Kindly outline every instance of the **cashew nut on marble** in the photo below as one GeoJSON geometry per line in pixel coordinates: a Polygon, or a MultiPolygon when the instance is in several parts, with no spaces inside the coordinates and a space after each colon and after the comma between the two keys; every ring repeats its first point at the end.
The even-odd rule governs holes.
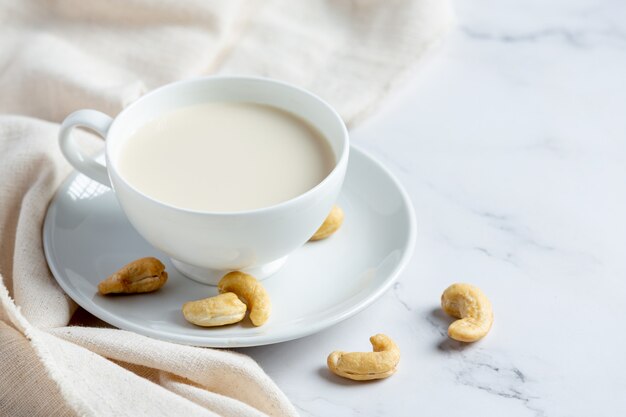
{"type": "Polygon", "coordinates": [[[233,292],[246,304],[250,312],[250,319],[255,326],[262,326],[268,319],[271,312],[271,302],[268,294],[264,287],[252,276],[239,271],[234,271],[225,275],[218,283],[218,289],[220,293],[233,292]]]}
{"type": "Polygon", "coordinates": [[[344,212],[339,206],[335,205],[323,223],[318,229],[315,233],[310,239],[310,241],[314,241],[324,239],[330,236],[338,230],[342,224],[344,219],[344,212]]]}
{"type": "Polygon", "coordinates": [[[458,319],[451,324],[448,329],[448,335],[453,339],[464,342],[474,342],[484,337],[490,331],[493,321],[493,313],[491,303],[482,291],[478,288],[469,284],[459,283],[455,283],[448,287],[443,293],[441,299],[441,304],[444,311],[449,315],[458,319]]]}
{"type": "Polygon", "coordinates": [[[181,309],[186,320],[196,325],[206,327],[220,326],[235,323],[241,321],[245,317],[246,309],[246,305],[240,301],[236,294],[229,292],[215,296],[195,301],[186,302],[181,309]]]}
{"type": "Polygon", "coordinates": [[[387,336],[383,334],[378,334],[370,337],[370,341],[373,347],[373,352],[349,352],[337,351],[333,352],[328,356],[327,361],[328,368],[334,373],[342,377],[354,380],[369,380],[385,378],[395,373],[397,365],[400,359],[400,351],[396,344],[387,336]]]}
{"type": "Polygon", "coordinates": [[[154,257],[146,257],[134,261],[126,265],[103,281],[99,283],[98,290],[101,294],[120,293],[142,293],[155,291],[159,289],[166,283],[168,276],[163,263],[154,257]]]}

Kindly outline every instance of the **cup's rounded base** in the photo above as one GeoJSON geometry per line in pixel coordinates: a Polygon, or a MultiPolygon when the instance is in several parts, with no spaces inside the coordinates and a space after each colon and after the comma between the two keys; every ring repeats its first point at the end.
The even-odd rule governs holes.
{"type": "MultiPolygon", "coordinates": [[[[221,278],[232,270],[226,270],[206,268],[199,267],[182,262],[171,257],[171,260],[176,269],[185,276],[195,281],[209,285],[216,286],[221,278]]],[[[286,262],[288,256],[286,256],[269,263],[253,267],[240,269],[241,271],[251,275],[260,280],[266,279],[278,271],[286,262]]]]}

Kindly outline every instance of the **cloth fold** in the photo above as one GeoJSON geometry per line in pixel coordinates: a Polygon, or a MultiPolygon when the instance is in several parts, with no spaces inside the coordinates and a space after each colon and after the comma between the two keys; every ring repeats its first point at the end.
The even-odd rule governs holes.
{"type": "MultiPolygon", "coordinates": [[[[439,42],[451,23],[451,12],[446,0],[352,0],[293,2],[286,0],[247,1],[103,0],[5,0],[0,3],[0,123],[0,415],[23,416],[143,416],[294,416],[298,413],[278,387],[251,358],[233,352],[177,345],[100,325],[72,301],[57,284],[48,269],[43,252],[41,231],[47,205],[62,180],[71,170],[57,147],[58,123],[72,111],[82,108],[94,108],[114,116],[143,93],[171,81],[210,74],[249,74],[282,79],[313,91],[336,107],[348,123],[353,125],[367,115],[421,62],[429,49],[439,42]]],[[[102,141],[85,132],[77,132],[82,146],[95,152],[102,141]]]]}

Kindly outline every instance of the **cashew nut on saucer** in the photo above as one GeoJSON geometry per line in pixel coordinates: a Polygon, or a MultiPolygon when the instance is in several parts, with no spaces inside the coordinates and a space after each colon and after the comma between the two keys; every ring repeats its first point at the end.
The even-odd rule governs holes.
{"type": "Polygon", "coordinates": [[[344,212],[339,206],[335,205],[323,223],[318,229],[315,233],[310,239],[310,241],[314,241],[324,239],[330,236],[338,230],[342,224],[344,219],[344,212]]]}
{"type": "Polygon", "coordinates": [[[400,351],[396,344],[387,336],[383,334],[378,334],[370,337],[370,341],[373,347],[373,352],[347,352],[337,351],[333,352],[328,356],[327,361],[328,368],[334,373],[342,377],[354,380],[369,380],[385,378],[395,373],[397,365],[400,359],[400,351]]]}
{"type": "Polygon", "coordinates": [[[155,291],[159,289],[166,283],[168,276],[163,263],[154,257],[146,257],[134,261],[126,265],[103,281],[99,283],[98,290],[101,294],[120,293],[142,293],[155,291]]]}
{"type": "Polygon", "coordinates": [[[443,293],[441,299],[441,304],[444,311],[449,315],[458,319],[451,324],[448,329],[448,335],[453,339],[464,342],[474,342],[484,337],[489,331],[493,322],[493,313],[491,303],[482,291],[478,288],[469,284],[459,283],[455,283],[448,287],[443,293]]]}
{"type": "Polygon", "coordinates": [[[271,302],[268,294],[264,287],[252,276],[239,271],[234,271],[225,275],[218,283],[218,289],[220,293],[233,292],[246,304],[250,312],[250,319],[255,326],[262,326],[268,319],[271,312],[271,302]]]}
{"type": "Polygon", "coordinates": [[[181,309],[186,320],[196,325],[206,327],[220,326],[235,323],[241,321],[245,317],[246,309],[246,305],[240,301],[236,294],[229,292],[215,296],[195,301],[186,302],[181,309]]]}

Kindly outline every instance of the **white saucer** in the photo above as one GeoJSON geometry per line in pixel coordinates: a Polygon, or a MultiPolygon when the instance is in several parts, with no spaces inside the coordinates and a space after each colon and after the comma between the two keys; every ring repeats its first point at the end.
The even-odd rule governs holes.
{"type": "Polygon", "coordinates": [[[414,212],[408,196],[394,177],[379,163],[359,149],[352,146],[347,174],[338,203],[345,211],[345,221],[341,229],[333,236],[325,240],[309,243],[289,256],[286,265],[273,276],[263,282],[271,297],[273,305],[272,317],[263,327],[253,327],[247,319],[238,324],[217,328],[200,328],[186,322],[180,310],[184,302],[216,295],[216,288],[198,283],[185,277],[176,270],[165,255],[152,247],[136,233],[123,214],[113,193],[107,188],[76,172],[62,184],[48,210],[43,231],[45,254],[52,273],[69,296],[90,313],[117,327],[159,339],[192,345],[216,347],[239,347],[269,344],[298,338],[317,332],[351,316],[368,306],[390,287],[413,253],[416,231],[414,212]],[[167,283],[159,292],[124,296],[101,296],[97,294],[97,283],[128,262],[144,256],[154,256],[164,261],[170,275],[167,283]]]}

